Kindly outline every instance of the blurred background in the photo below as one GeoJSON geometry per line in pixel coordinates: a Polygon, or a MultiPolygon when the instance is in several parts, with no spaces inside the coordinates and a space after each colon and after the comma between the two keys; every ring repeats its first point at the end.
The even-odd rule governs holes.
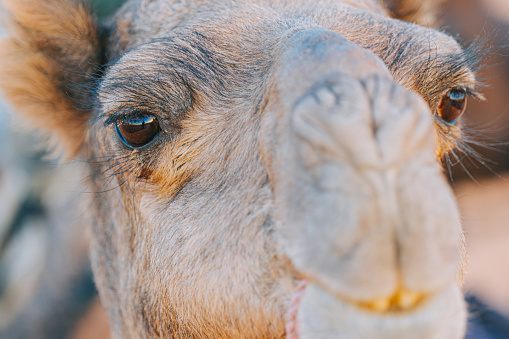
{"type": "MultiPolygon", "coordinates": [[[[60,158],[61,165],[47,153],[44,136],[26,129],[22,121],[16,119],[0,98],[0,339],[41,338],[109,339],[109,327],[94,286],[88,256],[88,234],[81,222],[87,207],[78,204],[79,185],[84,176],[72,162],[60,158]]],[[[456,157],[451,157],[450,182],[456,193],[461,210],[469,254],[469,267],[464,291],[470,308],[468,339],[494,339],[509,338],[509,0],[447,0],[442,11],[442,29],[452,34],[465,44],[488,37],[490,46],[496,47],[479,75],[485,85],[482,91],[487,100],[483,102],[470,101],[464,119],[474,141],[471,145],[477,153],[468,155],[458,152],[456,157]]],[[[100,19],[106,17],[122,4],[125,0],[89,0],[100,19]]]]}

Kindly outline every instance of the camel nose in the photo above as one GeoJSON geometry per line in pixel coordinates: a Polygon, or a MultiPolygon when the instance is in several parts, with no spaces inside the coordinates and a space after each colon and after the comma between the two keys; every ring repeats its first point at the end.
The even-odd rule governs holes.
{"type": "MultiPolygon", "coordinates": [[[[279,83],[280,99],[285,106],[285,110],[293,112],[292,123],[296,133],[317,149],[331,153],[337,156],[348,156],[360,166],[377,167],[386,167],[402,161],[410,156],[419,143],[433,144],[432,123],[429,110],[424,102],[417,94],[410,92],[394,82],[386,66],[372,53],[348,41],[336,33],[323,30],[312,29],[297,32],[291,40],[289,49],[282,58],[283,65],[279,83]]],[[[310,162],[315,159],[313,151],[307,155],[310,162]]]]}
{"type": "Polygon", "coordinates": [[[305,278],[320,285],[332,294],[365,308],[382,311],[392,308],[405,309],[414,307],[424,296],[441,290],[454,281],[458,266],[459,216],[453,195],[434,156],[434,136],[430,111],[420,97],[395,83],[384,65],[371,53],[331,32],[318,30],[297,32],[290,40],[287,51],[283,54],[277,87],[279,97],[277,134],[279,147],[276,151],[274,190],[278,224],[282,246],[297,270],[305,278]]]}
{"type": "Polygon", "coordinates": [[[429,110],[421,98],[398,85],[385,75],[373,74],[360,79],[350,74],[337,73],[320,79],[296,102],[292,118],[292,126],[297,136],[304,144],[300,150],[305,166],[311,167],[330,158],[347,159],[358,167],[382,170],[395,167],[413,157],[414,153],[426,151],[431,155],[429,159],[433,160],[433,139],[432,124],[429,110]]]}

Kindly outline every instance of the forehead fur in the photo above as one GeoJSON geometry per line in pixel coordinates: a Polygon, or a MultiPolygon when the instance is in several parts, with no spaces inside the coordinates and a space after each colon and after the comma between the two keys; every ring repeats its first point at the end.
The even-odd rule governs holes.
{"type": "MultiPolygon", "coordinates": [[[[311,4],[282,1],[260,2],[242,1],[194,2],[192,7],[187,1],[177,2],[154,1],[129,2],[112,22],[112,40],[123,42],[111,45],[110,55],[120,55],[126,53],[106,78],[105,84],[125,79],[126,87],[118,86],[128,98],[139,94],[137,90],[130,90],[131,94],[125,92],[145,79],[145,88],[158,87],[163,82],[161,77],[150,75],[155,70],[160,73],[160,68],[172,70],[176,92],[186,87],[189,94],[183,102],[186,107],[197,102],[196,96],[198,92],[203,96],[210,90],[221,97],[242,95],[237,89],[246,93],[253,90],[250,85],[257,86],[253,79],[261,79],[270,69],[284,36],[295,30],[311,28],[325,28],[336,32],[376,54],[387,66],[396,81],[421,95],[434,114],[442,96],[451,89],[460,88],[471,96],[478,97],[474,72],[479,65],[476,47],[465,50],[449,35],[435,30],[387,18],[381,6],[369,1],[356,3],[354,8],[349,2],[321,1],[311,4]],[[161,13],[172,13],[161,18],[156,13],[161,13]],[[150,86],[150,78],[159,80],[150,86]],[[135,67],[148,59],[147,65],[135,67]],[[193,87],[203,90],[193,92],[193,87]]],[[[459,126],[445,126],[437,119],[438,156],[455,147],[461,133],[459,126]]],[[[182,102],[180,96],[169,95],[168,100],[179,106],[182,102]]],[[[103,89],[112,88],[107,84],[103,89]]]]}
{"type": "Polygon", "coordinates": [[[454,85],[467,87],[473,91],[475,86],[475,77],[473,71],[477,68],[478,58],[472,53],[465,53],[455,40],[446,34],[434,30],[411,24],[388,19],[380,6],[371,1],[357,2],[354,7],[333,0],[315,2],[311,5],[305,2],[298,4],[279,1],[255,3],[248,1],[203,2],[197,5],[194,1],[191,7],[186,0],[178,3],[155,1],[132,2],[124,7],[124,12],[120,12],[112,22],[114,40],[123,39],[125,43],[111,47],[118,49],[110,51],[109,55],[118,55],[138,45],[171,35],[175,29],[185,27],[206,35],[211,39],[227,36],[236,41],[236,45],[222,41],[215,50],[231,48],[248,53],[256,46],[245,42],[254,41],[269,53],[273,46],[266,40],[273,41],[283,31],[282,26],[298,28],[322,27],[336,31],[350,40],[374,52],[386,63],[396,80],[411,89],[417,91],[432,105],[442,93],[454,85]],[[164,18],[156,15],[156,9],[165,14],[164,18]],[[279,25],[278,29],[274,29],[275,21],[279,25]],[[373,11],[382,15],[373,15],[373,11]],[[131,13],[136,8],[136,15],[131,13]],[[144,15],[145,11],[151,15],[144,15]]]}
{"type": "Polygon", "coordinates": [[[168,32],[178,27],[187,26],[208,21],[212,19],[219,20],[226,24],[235,22],[231,20],[239,14],[244,16],[243,23],[248,25],[252,22],[261,19],[267,20],[267,15],[270,11],[274,16],[278,16],[281,12],[302,14],[320,8],[341,4],[380,14],[387,14],[385,10],[377,0],[349,0],[345,1],[331,0],[318,0],[311,2],[304,0],[283,1],[279,0],[274,1],[268,0],[248,0],[236,1],[232,0],[214,1],[173,0],[169,1],[153,0],[130,0],[111,21],[116,33],[114,41],[121,40],[122,44],[115,44],[114,48],[130,48],[156,38],[165,36],[168,32]]]}

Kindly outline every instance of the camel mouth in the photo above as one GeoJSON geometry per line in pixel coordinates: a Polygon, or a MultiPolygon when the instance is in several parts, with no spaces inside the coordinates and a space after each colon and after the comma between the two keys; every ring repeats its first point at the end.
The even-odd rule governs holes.
{"type": "Polygon", "coordinates": [[[462,319],[466,317],[463,307],[463,302],[458,288],[452,285],[436,293],[418,293],[401,288],[389,297],[366,301],[357,301],[350,298],[333,295],[313,283],[303,282],[299,286],[292,299],[292,303],[287,318],[287,339],[305,339],[313,337],[328,338],[334,338],[337,333],[352,333],[351,338],[390,338],[395,339],[406,338],[412,333],[422,333],[415,338],[430,339],[452,339],[461,338],[465,328],[451,326],[451,319],[462,319]],[[432,328],[439,328],[447,322],[445,333],[432,332],[432,328]],[[374,325],[367,329],[366,324],[374,325]]]}
{"type": "Polygon", "coordinates": [[[340,299],[363,310],[380,314],[399,314],[412,312],[418,309],[427,299],[433,296],[424,293],[414,292],[401,287],[392,295],[388,297],[377,298],[366,301],[360,301],[349,299],[350,298],[339,297],[340,299]]]}

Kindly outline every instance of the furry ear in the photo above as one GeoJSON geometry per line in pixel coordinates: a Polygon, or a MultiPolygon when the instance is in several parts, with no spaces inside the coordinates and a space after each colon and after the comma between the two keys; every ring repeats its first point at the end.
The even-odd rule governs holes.
{"type": "Polygon", "coordinates": [[[429,27],[433,27],[437,25],[437,16],[441,6],[446,1],[442,0],[383,0],[393,17],[402,20],[416,23],[423,26],[429,27]]]}
{"type": "Polygon", "coordinates": [[[77,155],[84,142],[89,114],[77,108],[79,102],[85,100],[84,91],[77,88],[89,85],[93,80],[88,74],[94,71],[100,61],[101,51],[97,27],[93,18],[83,3],[70,0],[0,0],[0,12],[2,12],[2,23],[9,38],[0,41],[0,87],[5,97],[17,111],[25,115],[35,127],[49,132],[70,156],[77,155]]]}

